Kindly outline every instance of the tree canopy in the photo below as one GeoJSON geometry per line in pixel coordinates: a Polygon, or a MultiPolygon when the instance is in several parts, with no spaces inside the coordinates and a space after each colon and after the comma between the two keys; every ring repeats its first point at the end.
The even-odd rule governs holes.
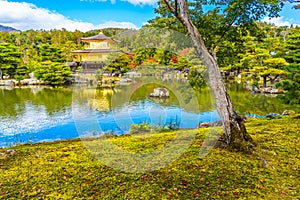
{"type": "MultiPolygon", "coordinates": [[[[202,37],[205,44],[210,52],[214,51],[218,60],[219,67],[224,67],[230,64],[234,60],[236,60],[236,55],[242,51],[243,36],[247,35],[247,31],[251,31],[254,36],[259,30],[255,22],[266,16],[271,17],[279,17],[278,13],[281,9],[283,5],[283,1],[241,1],[232,0],[220,1],[210,0],[208,1],[188,1],[189,5],[189,12],[192,22],[197,28],[202,37]]],[[[157,9],[154,10],[157,15],[155,19],[149,21],[149,26],[164,27],[170,28],[182,32],[184,31],[183,27],[176,18],[175,16],[171,15],[166,5],[163,0],[160,0],[157,9]]],[[[172,5],[175,5],[175,1],[172,1],[172,5]]]]}
{"type": "Polygon", "coordinates": [[[3,77],[3,75],[7,75],[13,78],[16,73],[21,73],[17,69],[21,63],[23,54],[20,49],[16,46],[12,44],[6,43],[0,43],[0,79],[4,78],[3,77]]]}

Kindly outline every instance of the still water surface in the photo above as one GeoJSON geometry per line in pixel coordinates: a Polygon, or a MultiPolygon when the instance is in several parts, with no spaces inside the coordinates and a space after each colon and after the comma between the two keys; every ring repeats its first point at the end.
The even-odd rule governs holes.
{"type": "MultiPolygon", "coordinates": [[[[95,131],[108,132],[112,132],[116,134],[122,134],[127,133],[131,124],[146,123],[144,122],[161,126],[176,122],[180,128],[195,128],[199,122],[207,121],[212,122],[220,119],[213,105],[213,100],[207,87],[198,92],[191,91],[190,88],[185,88],[179,83],[172,83],[169,88],[170,92],[170,98],[164,99],[150,98],[149,95],[158,84],[140,84],[138,81],[125,86],[119,86],[112,89],[97,89],[89,87],[57,88],[38,87],[24,88],[0,88],[0,147],[10,146],[19,143],[32,143],[44,141],[50,141],[83,137],[95,131]]],[[[259,94],[254,95],[245,90],[241,85],[234,84],[228,86],[231,97],[237,111],[242,114],[250,113],[260,115],[265,115],[272,112],[281,113],[283,110],[288,109],[299,111],[299,107],[291,106],[283,104],[277,97],[268,96],[259,94]]]]}

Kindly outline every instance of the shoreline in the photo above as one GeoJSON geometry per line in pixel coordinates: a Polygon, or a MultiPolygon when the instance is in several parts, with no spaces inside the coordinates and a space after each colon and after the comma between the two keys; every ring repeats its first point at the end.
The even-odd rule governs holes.
{"type": "MultiPolygon", "coordinates": [[[[299,157],[300,146],[298,145],[299,135],[299,115],[294,117],[288,117],[277,119],[253,119],[246,123],[248,132],[258,144],[257,149],[251,154],[235,152],[220,148],[212,148],[210,153],[203,158],[198,158],[208,129],[198,129],[193,132],[196,136],[190,146],[176,157],[171,163],[168,159],[173,155],[167,154],[160,158],[160,163],[165,164],[158,170],[152,160],[145,160],[145,164],[140,168],[136,168],[137,163],[129,163],[128,167],[121,171],[118,167],[123,166],[123,162],[117,156],[119,152],[100,157],[104,152],[100,149],[96,152],[88,148],[78,140],[68,140],[55,142],[16,146],[10,149],[0,149],[0,177],[0,198],[7,199],[108,199],[116,199],[169,199],[170,195],[174,199],[205,199],[209,198],[220,199],[294,199],[298,197],[299,157]],[[143,171],[130,173],[134,169],[143,171]]],[[[175,133],[171,132],[163,134],[157,134],[146,139],[142,137],[112,137],[110,141],[120,149],[132,153],[133,157],[146,154],[167,147],[175,137],[175,133]]],[[[172,153],[172,148],[167,151],[172,153]]]]}
{"type": "MultiPolygon", "coordinates": [[[[214,122],[199,122],[197,126],[194,128],[183,128],[173,129],[163,130],[151,132],[143,132],[135,134],[134,133],[130,134],[129,132],[120,134],[117,134],[109,131],[95,136],[88,135],[85,137],[80,137],[61,139],[51,140],[51,139],[44,141],[30,142],[21,142],[9,143],[8,145],[4,146],[0,146],[0,150],[3,149],[7,149],[16,147],[21,146],[30,146],[47,145],[51,144],[78,141],[87,140],[87,141],[100,139],[104,137],[116,137],[137,136],[145,134],[146,135],[159,134],[180,131],[184,130],[188,131],[209,128],[222,127],[222,124],[220,120],[218,120],[214,122]]],[[[246,125],[250,119],[250,122],[254,120],[268,120],[272,119],[277,120],[283,118],[287,118],[294,117],[296,118],[300,116],[293,111],[290,111],[286,110],[280,115],[275,113],[271,113],[265,116],[259,116],[254,114],[246,116],[244,116],[245,123],[246,125]]]]}

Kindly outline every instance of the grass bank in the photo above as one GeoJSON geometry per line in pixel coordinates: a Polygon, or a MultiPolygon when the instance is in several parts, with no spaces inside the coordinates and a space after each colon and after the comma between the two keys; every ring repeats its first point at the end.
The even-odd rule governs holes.
{"type": "MultiPolygon", "coordinates": [[[[248,131],[259,145],[255,153],[250,155],[219,149],[213,149],[210,154],[202,159],[199,158],[199,150],[208,129],[200,129],[188,132],[195,135],[192,145],[174,162],[168,166],[152,172],[144,173],[125,173],[102,164],[91,154],[80,140],[65,141],[16,146],[10,149],[15,151],[7,154],[5,149],[0,149],[0,199],[116,199],[256,199],[300,199],[300,133],[299,118],[285,117],[280,119],[263,120],[251,119],[246,124],[248,131]]],[[[111,137],[110,140],[117,145],[131,152],[149,152],[162,147],[169,143],[175,136],[175,132],[169,132],[145,136],[127,136],[111,137]]]]}

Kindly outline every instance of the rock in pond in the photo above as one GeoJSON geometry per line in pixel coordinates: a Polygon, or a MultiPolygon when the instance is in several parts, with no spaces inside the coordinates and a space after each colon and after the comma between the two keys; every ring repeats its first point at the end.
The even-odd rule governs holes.
{"type": "Polygon", "coordinates": [[[157,97],[162,98],[169,97],[169,91],[165,88],[155,88],[153,93],[150,94],[150,97],[157,97]]]}

